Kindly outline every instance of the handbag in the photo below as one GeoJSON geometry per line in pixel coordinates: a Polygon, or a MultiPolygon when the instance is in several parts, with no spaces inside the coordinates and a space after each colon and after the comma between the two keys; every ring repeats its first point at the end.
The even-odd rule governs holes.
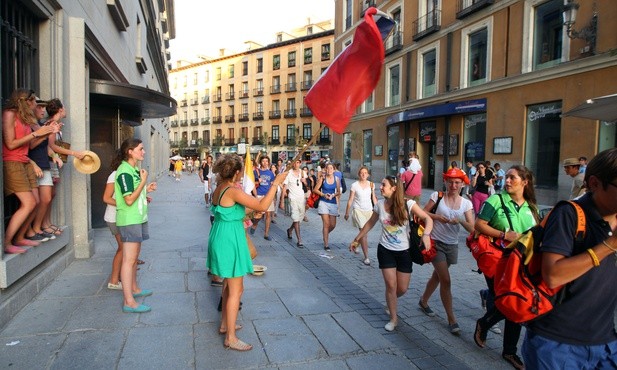
{"type": "Polygon", "coordinates": [[[306,202],[307,206],[313,208],[318,208],[320,197],[316,192],[312,192],[306,202]]]}
{"type": "Polygon", "coordinates": [[[408,209],[410,230],[409,237],[409,248],[408,250],[413,263],[420,265],[431,262],[435,258],[437,253],[434,240],[431,237],[431,246],[428,250],[426,250],[422,241],[422,237],[424,232],[424,226],[413,217],[408,209]]]}
{"type": "MultiPolygon", "coordinates": [[[[67,150],[70,150],[71,146],[71,144],[63,140],[61,132],[56,135],[56,139],[55,144],[67,150]]],[[[59,156],[61,160],[65,163],[67,163],[68,158],[68,154],[64,154],[58,153],[59,156]]]]}

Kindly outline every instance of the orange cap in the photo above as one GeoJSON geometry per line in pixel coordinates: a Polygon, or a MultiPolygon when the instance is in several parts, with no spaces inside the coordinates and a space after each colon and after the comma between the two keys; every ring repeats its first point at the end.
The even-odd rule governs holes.
{"type": "Polygon", "coordinates": [[[465,184],[469,184],[470,182],[465,172],[460,169],[456,168],[451,168],[451,169],[444,173],[443,176],[444,182],[448,179],[455,179],[457,178],[462,180],[465,184]]]}

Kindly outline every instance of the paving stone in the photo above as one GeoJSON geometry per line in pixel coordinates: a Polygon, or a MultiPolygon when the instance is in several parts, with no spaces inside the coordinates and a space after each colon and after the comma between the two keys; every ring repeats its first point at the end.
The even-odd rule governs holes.
{"type": "Polygon", "coordinates": [[[347,359],[346,362],[351,370],[357,370],[389,369],[390,370],[416,369],[413,363],[406,359],[400,356],[386,355],[373,355],[371,356],[360,356],[347,359]]]}
{"type": "Polygon", "coordinates": [[[16,316],[3,330],[0,334],[0,337],[31,335],[43,333],[53,333],[61,331],[65,326],[72,313],[80,304],[83,298],[61,298],[57,299],[36,299],[30,303],[16,315],[16,316]]]}
{"type": "Polygon", "coordinates": [[[114,368],[120,356],[124,343],[124,330],[120,331],[98,331],[76,332],[70,333],[67,339],[58,353],[57,357],[53,362],[50,369],[65,370],[73,369],[77,370],[86,369],[109,369],[114,368]]]}
{"type": "Polygon", "coordinates": [[[357,344],[338,324],[330,315],[313,315],[309,316],[305,316],[304,321],[314,334],[318,340],[330,355],[341,355],[347,353],[351,353],[359,350],[360,348],[357,344]]]}
{"type": "Polygon", "coordinates": [[[178,369],[193,368],[195,355],[193,333],[193,329],[191,325],[184,325],[180,326],[163,326],[157,327],[153,326],[134,328],[130,329],[119,361],[118,368],[123,369],[151,369],[154,364],[160,369],[178,369]]]}
{"type": "Polygon", "coordinates": [[[0,368],[18,370],[43,369],[47,367],[51,361],[54,354],[58,352],[68,335],[65,333],[58,333],[56,334],[47,334],[31,335],[23,337],[2,337],[0,344],[0,368]]]}

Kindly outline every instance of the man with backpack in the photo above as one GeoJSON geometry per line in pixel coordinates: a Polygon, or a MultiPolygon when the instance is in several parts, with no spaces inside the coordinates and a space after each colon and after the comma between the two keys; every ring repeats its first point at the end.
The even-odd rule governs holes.
{"type": "Polygon", "coordinates": [[[587,369],[617,369],[617,333],[614,327],[614,314],[617,304],[617,147],[600,153],[590,161],[585,173],[585,183],[589,191],[576,201],[584,211],[586,222],[586,230],[583,243],[577,243],[573,237],[578,223],[575,208],[567,205],[555,207],[547,221],[542,242],[542,278],[552,288],[563,285],[564,299],[545,315],[529,323],[522,350],[525,364],[531,369],[554,369],[558,368],[587,369]]]}

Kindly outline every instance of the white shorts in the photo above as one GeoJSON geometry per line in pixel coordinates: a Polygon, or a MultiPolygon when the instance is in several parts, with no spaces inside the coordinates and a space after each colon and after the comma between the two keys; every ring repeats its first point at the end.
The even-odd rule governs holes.
{"type": "MultiPolygon", "coordinates": [[[[275,208],[274,199],[269,205],[267,210],[265,211],[268,212],[274,212],[275,208]]],[[[257,199],[261,200],[261,199],[265,197],[266,196],[261,195],[257,195],[257,199]]]]}
{"type": "Polygon", "coordinates": [[[39,178],[37,178],[38,185],[41,186],[54,186],[53,180],[52,178],[51,171],[49,170],[43,170],[43,177],[39,178]]]}
{"type": "Polygon", "coordinates": [[[209,194],[210,192],[209,186],[209,182],[208,180],[204,180],[204,188],[205,194],[209,194]]]}
{"type": "Polygon", "coordinates": [[[305,199],[303,198],[299,199],[295,198],[289,198],[289,202],[291,210],[291,217],[293,222],[299,222],[303,220],[304,218],[306,206],[305,205],[305,199]]]}
{"type": "Polygon", "coordinates": [[[318,206],[317,213],[320,215],[327,214],[333,216],[338,216],[338,205],[335,203],[331,203],[325,202],[321,199],[318,206]]]}
{"type": "Polygon", "coordinates": [[[354,208],[352,212],[352,222],[353,226],[359,229],[361,229],[371,217],[373,212],[372,210],[363,210],[355,208],[354,208]]]}

